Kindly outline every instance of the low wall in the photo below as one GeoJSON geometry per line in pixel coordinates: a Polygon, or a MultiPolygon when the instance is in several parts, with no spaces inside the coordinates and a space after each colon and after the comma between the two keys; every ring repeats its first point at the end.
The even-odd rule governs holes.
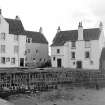
{"type": "Polygon", "coordinates": [[[105,87],[105,74],[104,70],[68,70],[64,72],[65,73],[61,72],[63,73],[61,77],[60,75],[61,78],[59,78],[59,84],[68,84],[78,86],[94,87],[98,88],[99,87],[105,87]]]}

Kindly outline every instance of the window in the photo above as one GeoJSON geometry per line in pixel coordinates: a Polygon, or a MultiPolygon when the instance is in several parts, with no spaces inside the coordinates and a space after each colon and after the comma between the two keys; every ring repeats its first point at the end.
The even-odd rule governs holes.
{"type": "Polygon", "coordinates": [[[1,63],[4,64],[5,64],[5,57],[1,57],[1,63]]]}
{"type": "Polygon", "coordinates": [[[5,45],[1,45],[1,53],[5,53],[5,45]]]}
{"type": "Polygon", "coordinates": [[[76,47],[76,42],[74,40],[71,44],[71,47],[74,48],[76,47]]]}
{"type": "Polygon", "coordinates": [[[11,64],[15,64],[15,58],[11,58],[11,64]]]}
{"type": "Polygon", "coordinates": [[[90,41],[85,41],[85,48],[89,48],[91,45],[90,41]]]}
{"type": "Polygon", "coordinates": [[[71,52],[71,55],[72,59],[75,59],[75,52],[71,52]]]}
{"type": "Polygon", "coordinates": [[[6,59],[6,62],[9,62],[10,60],[10,58],[8,56],[6,59]]]}
{"type": "Polygon", "coordinates": [[[40,62],[42,59],[43,58],[40,58],[40,62]]]}
{"type": "Polygon", "coordinates": [[[60,49],[57,49],[57,53],[60,53],[60,49]]]}
{"type": "Polygon", "coordinates": [[[14,40],[17,41],[19,40],[19,35],[14,35],[14,40]]]}
{"type": "Polygon", "coordinates": [[[26,42],[29,43],[33,42],[32,41],[32,38],[27,38],[26,42]]]}
{"type": "Polygon", "coordinates": [[[93,63],[92,59],[90,62],[91,66],[93,63]]]}
{"type": "Polygon", "coordinates": [[[33,60],[36,60],[34,57],[33,60]]]}
{"type": "Polygon", "coordinates": [[[85,58],[90,58],[90,55],[89,51],[86,51],[85,54],[85,58]]]}
{"type": "Polygon", "coordinates": [[[53,61],[55,61],[55,57],[53,57],[53,61]]]}
{"type": "Polygon", "coordinates": [[[1,33],[1,39],[4,40],[5,40],[5,33],[1,33]]]}
{"type": "Polygon", "coordinates": [[[44,63],[46,61],[45,57],[44,59],[44,63]]]}
{"type": "Polygon", "coordinates": [[[14,52],[16,55],[19,51],[19,46],[15,45],[14,48],[14,52]]]}
{"type": "Polygon", "coordinates": [[[75,62],[73,62],[73,65],[75,65],[75,62]]]}
{"type": "Polygon", "coordinates": [[[38,53],[38,50],[36,50],[36,53],[38,53]]]}
{"type": "Polygon", "coordinates": [[[27,53],[30,53],[30,49],[27,49],[27,53]]]}
{"type": "Polygon", "coordinates": [[[27,51],[25,49],[25,55],[27,55],[27,51]]]}

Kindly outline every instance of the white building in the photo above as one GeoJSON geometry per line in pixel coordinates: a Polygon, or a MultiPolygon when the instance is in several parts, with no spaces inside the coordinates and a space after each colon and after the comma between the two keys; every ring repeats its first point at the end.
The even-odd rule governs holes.
{"type": "Polygon", "coordinates": [[[39,67],[42,63],[43,64],[47,62],[49,57],[48,54],[48,42],[42,32],[42,28],[40,28],[39,32],[29,31],[25,31],[25,32],[27,36],[26,51],[26,61],[25,61],[27,66],[35,67],[39,67]]]}
{"type": "Polygon", "coordinates": [[[51,46],[51,57],[52,67],[58,67],[71,68],[94,69],[99,69],[100,63],[100,58],[102,50],[102,49],[104,46],[105,39],[104,36],[103,27],[101,21],[99,27],[100,28],[83,29],[82,23],[80,21],[78,28],[78,30],[62,31],[61,31],[59,26],[58,31],[55,37],[51,46]]]}
{"type": "Polygon", "coordinates": [[[0,67],[21,67],[22,65],[22,68],[25,64],[25,57],[26,41],[26,37],[25,35],[23,26],[21,21],[17,15],[16,18],[17,19],[12,19],[4,18],[1,13],[1,10],[0,13],[0,67]]]}

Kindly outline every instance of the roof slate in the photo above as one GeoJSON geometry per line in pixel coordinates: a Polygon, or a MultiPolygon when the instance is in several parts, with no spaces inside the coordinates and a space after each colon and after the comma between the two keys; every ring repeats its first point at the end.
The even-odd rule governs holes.
{"type": "Polygon", "coordinates": [[[25,35],[24,30],[24,28],[21,21],[20,20],[12,19],[5,18],[5,19],[9,24],[9,34],[21,35],[25,35]]]}
{"type": "MultiPolygon", "coordinates": [[[[71,30],[69,31],[61,31],[57,33],[53,41],[53,44],[50,46],[60,46],[65,45],[63,44],[67,41],[77,41],[78,39],[78,30],[71,30]]],[[[100,35],[100,29],[98,28],[94,28],[90,29],[84,29],[83,32],[83,40],[98,40],[100,35]]]]}
{"type": "Polygon", "coordinates": [[[9,34],[20,35],[26,35],[27,37],[31,37],[32,38],[32,42],[35,43],[44,43],[48,44],[48,42],[44,36],[44,35],[39,32],[27,31],[25,31],[22,23],[21,20],[14,19],[10,19],[6,18],[5,19],[9,24],[9,34]]]}
{"type": "Polygon", "coordinates": [[[26,33],[27,37],[32,38],[32,42],[35,43],[43,43],[48,44],[48,42],[43,34],[39,32],[29,31],[25,31],[25,35],[26,33]]]}

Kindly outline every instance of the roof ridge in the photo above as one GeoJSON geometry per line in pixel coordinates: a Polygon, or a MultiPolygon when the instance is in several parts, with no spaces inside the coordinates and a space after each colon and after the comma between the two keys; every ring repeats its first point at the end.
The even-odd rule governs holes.
{"type": "MultiPolygon", "coordinates": [[[[74,31],[78,31],[78,29],[75,29],[71,30],[64,30],[59,32],[67,32],[74,31]]],[[[82,30],[90,30],[95,29],[99,29],[99,27],[95,28],[86,28],[82,30]]]]}
{"type": "Polygon", "coordinates": [[[23,31],[30,32],[40,33],[40,32],[29,30],[25,30],[23,31]]]}
{"type": "Polygon", "coordinates": [[[22,21],[20,20],[10,18],[4,18],[4,19],[16,21],[22,21]]]}

